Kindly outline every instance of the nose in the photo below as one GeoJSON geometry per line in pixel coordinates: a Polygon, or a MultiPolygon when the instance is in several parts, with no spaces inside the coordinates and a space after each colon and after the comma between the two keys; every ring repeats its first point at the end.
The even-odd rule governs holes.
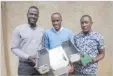
{"type": "Polygon", "coordinates": [[[59,23],[56,21],[53,23],[56,25],[59,23]]]}
{"type": "Polygon", "coordinates": [[[84,23],[81,25],[85,27],[87,25],[84,23]]]}
{"type": "Polygon", "coordinates": [[[36,15],[32,15],[33,19],[35,16],[36,15]]]}
{"type": "Polygon", "coordinates": [[[30,14],[30,17],[35,18],[36,17],[34,13],[30,14]]]}

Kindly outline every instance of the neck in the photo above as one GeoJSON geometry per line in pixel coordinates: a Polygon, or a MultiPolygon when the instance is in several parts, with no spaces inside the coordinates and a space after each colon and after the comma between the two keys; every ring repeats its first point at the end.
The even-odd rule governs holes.
{"type": "Polygon", "coordinates": [[[59,29],[55,29],[56,32],[57,30],[57,32],[61,30],[62,28],[61,26],[59,29]]]}
{"type": "Polygon", "coordinates": [[[31,28],[35,28],[36,26],[36,24],[30,24],[29,22],[29,24],[31,28]]]}
{"type": "Polygon", "coordinates": [[[60,30],[61,29],[56,29],[54,30],[58,32],[60,30]]]}
{"type": "Polygon", "coordinates": [[[88,34],[93,30],[90,30],[86,32],[82,32],[85,34],[88,34]]]}

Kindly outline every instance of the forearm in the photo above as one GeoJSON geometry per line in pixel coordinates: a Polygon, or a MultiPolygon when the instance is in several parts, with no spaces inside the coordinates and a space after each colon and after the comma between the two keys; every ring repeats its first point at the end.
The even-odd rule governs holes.
{"type": "Polygon", "coordinates": [[[104,51],[102,51],[97,55],[98,56],[94,58],[93,61],[93,62],[97,62],[103,59],[105,55],[104,51]]]}
{"type": "Polygon", "coordinates": [[[99,54],[96,58],[93,59],[93,62],[97,62],[103,59],[104,57],[104,55],[103,54],[99,54]]]}
{"type": "Polygon", "coordinates": [[[24,59],[28,59],[29,55],[20,50],[21,49],[15,48],[11,48],[11,51],[17,56],[24,59]]]}

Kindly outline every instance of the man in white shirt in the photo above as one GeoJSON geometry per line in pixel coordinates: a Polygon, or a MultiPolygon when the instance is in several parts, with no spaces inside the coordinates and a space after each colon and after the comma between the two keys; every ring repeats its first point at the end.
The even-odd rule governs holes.
{"type": "Polygon", "coordinates": [[[19,57],[19,61],[18,74],[20,76],[20,75],[25,76],[31,75],[30,76],[36,75],[40,75],[38,71],[34,68],[35,62],[35,60],[36,52],[42,48],[43,46],[43,34],[44,30],[35,23],[37,22],[39,15],[39,9],[35,6],[31,6],[28,10],[27,16],[28,20],[28,23],[26,24],[21,25],[17,27],[16,28],[14,31],[12,39],[12,45],[11,49],[14,54],[19,57]]]}

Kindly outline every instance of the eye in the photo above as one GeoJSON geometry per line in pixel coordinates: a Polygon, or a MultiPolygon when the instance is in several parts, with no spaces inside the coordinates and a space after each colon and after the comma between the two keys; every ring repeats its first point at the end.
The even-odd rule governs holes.
{"type": "Polygon", "coordinates": [[[59,22],[61,20],[52,20],[52,22],[59,22]]]}
{"type": "Polygon", "coordinates": [[[33,13],[29,13],[29,15],[33,15],[33,13]]]}
{"type": "Polygon", "coordinates": [[[38,16],[38,14],[30,13],[28,14],[31,15],[38,16]]]}
{"type": "Polygon", "coordinates": [[[57,20],[58,23],[60,20],[57,20]]]}
{"type": "Polygon", "coordinates": [[[38,14],[35,14],[33,15],[38,16],[38,14]]]}
{"type": "Polygon", "coordinates": [[[89,22],[85,21],[86,24],[89,24],[87,23],[89,22]]]}
{"type": "Polygon", "coordinates": [[[55,20],[52,20],[52,22],[55,22],[55,20]]]}
{"type": "Polygon", "coordinates": [[[81,22],[81,24],[84,24],[84,22],[81,22]]]}

